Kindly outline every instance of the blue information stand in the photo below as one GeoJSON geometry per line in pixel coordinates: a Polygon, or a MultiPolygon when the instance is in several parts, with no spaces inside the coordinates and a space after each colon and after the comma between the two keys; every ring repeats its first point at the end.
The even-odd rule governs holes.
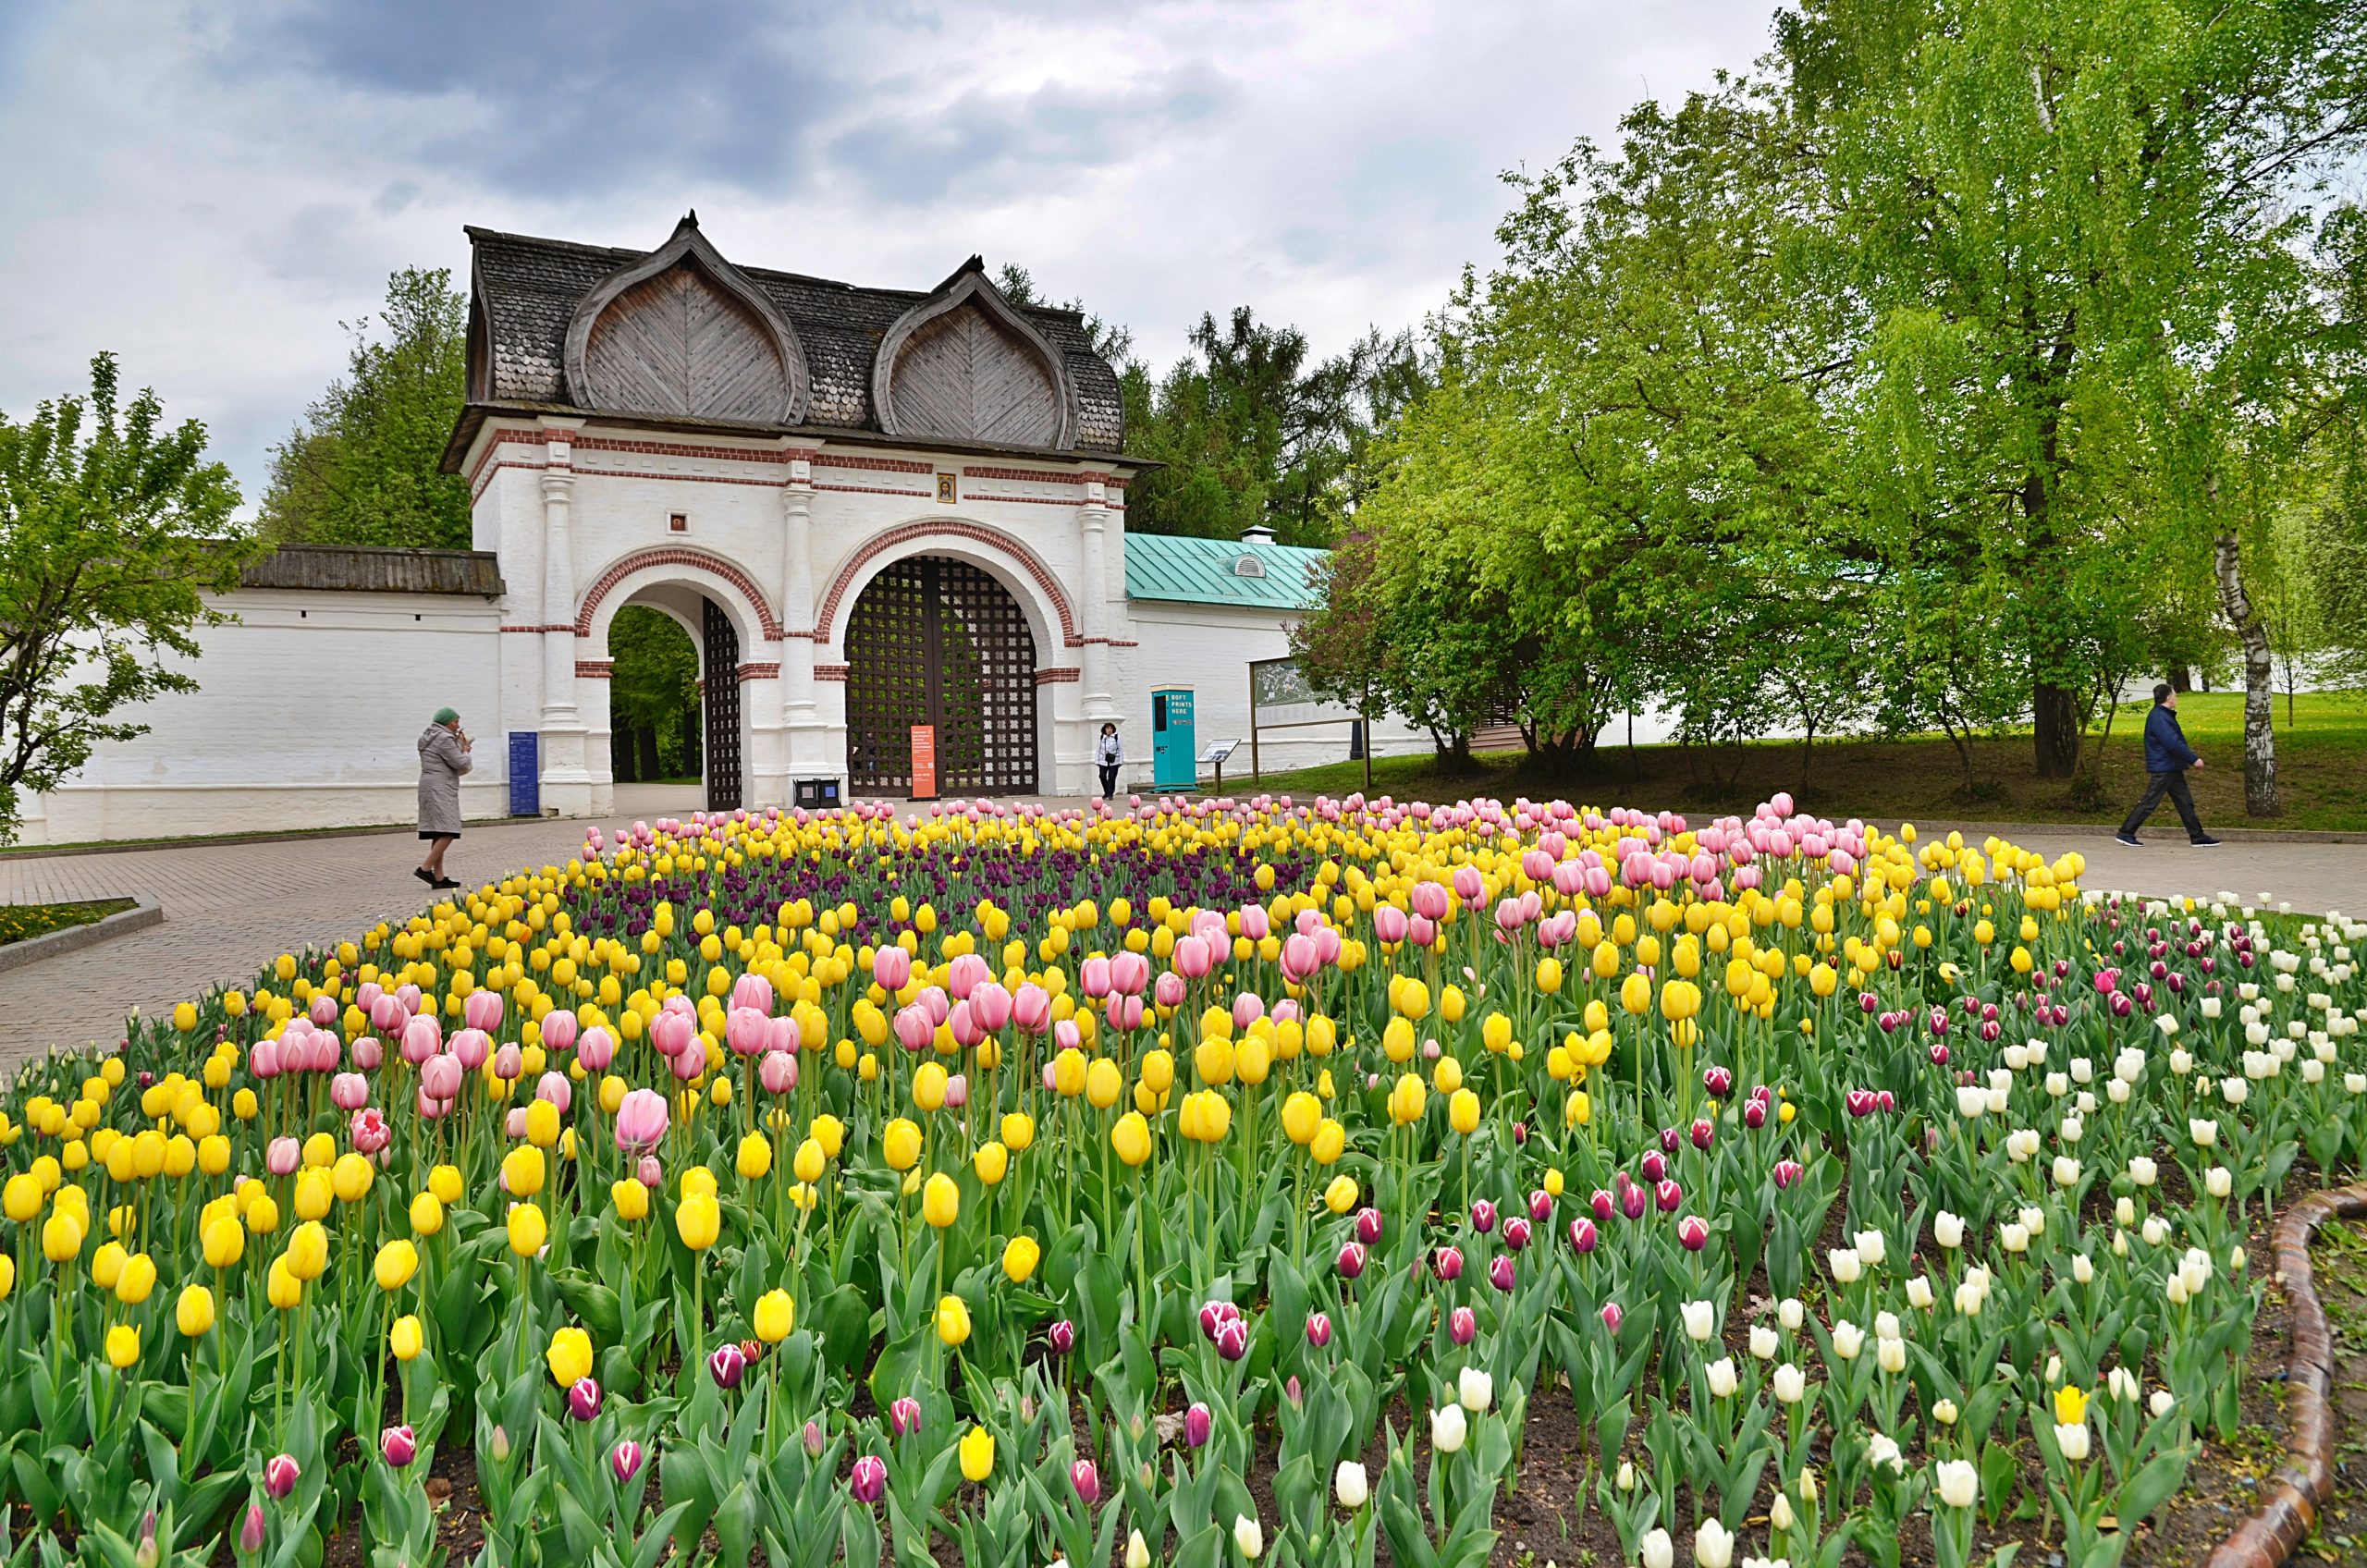
{"type": "Polygon", "coordinates": [[[509,737],[509,814],[513,816],[539,816],[539,733],[534,731],[512,731],[509,737]]]}
{"type": "Polygon", "coordinates": [[[1163,790],[1194,790],[1196,787],[1196,750],[1193,689],[1186,688],[1160,688],[1152,692],[1154,788],[1163,790]]]}

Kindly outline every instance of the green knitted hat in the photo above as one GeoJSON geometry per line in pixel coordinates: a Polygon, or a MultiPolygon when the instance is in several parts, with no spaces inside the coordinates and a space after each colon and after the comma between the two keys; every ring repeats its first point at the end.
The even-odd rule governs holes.
{"type": "Polygon", "coordinates": [[[447,706],[437,709],[433,717],[433,723],[448,726],[457,721],[459,715],[455,709],[447,706]]]}

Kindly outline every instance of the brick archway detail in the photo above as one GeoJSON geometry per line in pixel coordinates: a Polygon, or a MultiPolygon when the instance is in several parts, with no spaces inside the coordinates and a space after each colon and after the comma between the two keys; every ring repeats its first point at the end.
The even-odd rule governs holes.
{"type": "Polygon", "coordinates": [[[1012,535],[979,524],[957,520],[925,520],[893,527],[865,542],[839,571],[822,602],[815,629],[804,634],[826,645],[833,641],[833,630],[841,606],[847,604],[867,568],[902,545],[918,541],[963,541],[987,545],[1012,558],[1026,572],[1054,613],[1063,646],[1075,647],[1084,645],[1068,598],[1055,575],[1028,546],[1012,535]]]}
{"type": "Polygon", "coordinates": [[[734,563],[705,552],[677,546],[646,549],[622,558],[603,571],[586,593],[572,627],[577,637],[590,637],[598,606],[619,584],[636,572],[656,567],[680,566],[694,568],[718,577],[737,590],[754,613],[763,638],[779,642],[785,634],[769,604],[751,578],[734,563]]]}

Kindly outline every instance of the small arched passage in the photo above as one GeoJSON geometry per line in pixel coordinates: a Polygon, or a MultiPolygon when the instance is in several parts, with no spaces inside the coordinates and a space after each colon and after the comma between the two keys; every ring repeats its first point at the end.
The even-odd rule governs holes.
{"type": "MultiPolygon", "coordinates": [[[[661,549],[619,560],[597,577],[577,617],[579,671],[613,677],[615,653],[610,636],[619,614],[629,606],[646,606],[668,617],[688,634],[698,656],[698,733],[695,754],[706,810],[727,810],[744,804],[749,722],[742,690],[746,681],[770,672],[772,667],[752,662],[749,652],[779,638],[774,614],[742,571],[727,562],[681,549],[661,549]]],[[[615,714],[609,719],[613,745],[615,714]]]]}

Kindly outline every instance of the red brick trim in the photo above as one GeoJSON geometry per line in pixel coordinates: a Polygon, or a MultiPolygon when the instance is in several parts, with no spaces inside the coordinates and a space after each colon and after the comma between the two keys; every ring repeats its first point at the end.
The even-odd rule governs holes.
{"type": "Polygon", "coordinates": [[[1073,640],[1070,645],[1079,646],[1098,644],[1112,647],[1134,647],[1139,645],[1137,641],[1100,637],[1081,637],[1073,640]]]}
{"type": "Polygon", "coordinates": [[[555,624],[525,624],[502,626],[498,630],[504,633],[541,633],[558,631],[571,631],[575,629],[570,624],[558,623],[555,624]]]}
{"type": "Polygon", "coordinates": [[[867,470],[878,472],[934,475],[936,465],[930,462],[850,454],[818,453],[813,454],[812,460],[816,466],[867,470]]]}
{"type": "Polygon", "coordinates": [[[776,679],[781,674],[781,665],[778,662],[744,662],[737,667],[738,679],[742,682],[757,680],[776,679]]]}
{"type": "Polygon", "coordinates": [[[932,499],[934,493],[928,490],[871,485],[818,484],[812,485],[816,491],[828,491],[889,496],[910,498],[932,499]]]}
{"type": "Polygon", "coordinates": [[[1056,683],[1078,682],[1081,679],[1081,669],[1073,667],[1043,667],[1035,670],[1035,681],[1039,686],[1056,683]]]}
{"type": "Polygon", "coordinates": [[[612,679],[613,660],[577,660],[574,666],[574,673],[578,679],[595,680],[607,680],[612,679]]]}
{"type": "Polygon", "coordinates": [[[595,582],[583,601],[573,628],[578,637],[589,637],[599,603],[620,582],[637,571],[655,567],[675,565],[696,568],[717,576],[737,589],[755,613],[763,637],[779,641],[784,632],[761,591],[737,565],[712,554],[681,546],[667,546],[642,550],[613,564],[595,582]]]}
{"type": "Polygon", "coordinates": [[[846,683],[850,677],[851,666],[844,664],[816,664],[814,668],[815,679],[819,681],[846,683]]]}
{"type": "Polygon", "coordinates": [[[1017,560],[1053,606],[1064,646],[1082,645],[1071,607],[1059,581],[1025,544],[1009,533],[960,520],[924,520],[893,527],[865,542],[837,575],[822,603],[815,631],[817,640],[828,642],[840,606],[848,600],[866,565],[907,543],[924,540],[963,540],[994,547],[1017,560]]]}
{"type": "Polygon", "coordinates": [[[1067,472],[1032,470],[981,466],[962,468],[961,472],[966,478],[1037,483],[1080,484],[1086,477],[1067,472]]]}

